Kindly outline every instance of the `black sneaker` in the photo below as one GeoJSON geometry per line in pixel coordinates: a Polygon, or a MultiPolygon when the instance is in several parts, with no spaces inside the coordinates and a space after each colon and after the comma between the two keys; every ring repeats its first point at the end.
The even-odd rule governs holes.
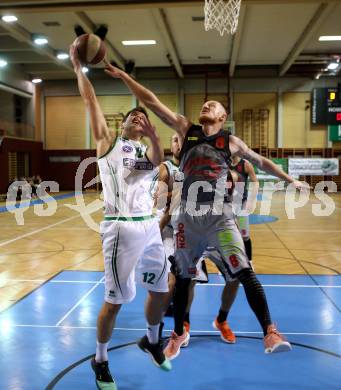
{"type": "Polygon", "coordinates": [[[115,382],[111,375],[108,364],[108,361],[97,363],[94,357],[91,361],[91,366],[96,375],[96,385],[99,390],[117,390],[117,387],[115,382]]]}
{"type": "Polygon", "coordinates": [[[172,367],[171,363],[170,362],[165,356],[163,352],[163,347],[161,342],[160,341],[156,344],[151,344],[149,341],[147,336],[145,335],[139,340],[137,344],[140,349],[151,356],[152,360],[156,366],[157,366],[166,371],[170,371],[172,367]]]}

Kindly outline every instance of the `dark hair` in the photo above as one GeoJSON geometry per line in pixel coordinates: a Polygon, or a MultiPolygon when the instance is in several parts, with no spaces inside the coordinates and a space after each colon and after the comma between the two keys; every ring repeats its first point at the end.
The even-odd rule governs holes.
{"type": "Polygon", "coordinates": [[[123,118],[123,122],[125,122],[125,121],[131,113],[135,112],[139,112],[144,114],[148,120],[148,114],[145,108],[140,106],[137,106],[126,113],[123,118]]]}

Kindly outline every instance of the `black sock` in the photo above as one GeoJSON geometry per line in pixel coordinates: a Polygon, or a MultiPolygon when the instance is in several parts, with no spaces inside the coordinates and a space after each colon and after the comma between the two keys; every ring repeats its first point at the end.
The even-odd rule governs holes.
{"type": "Polygon", "coordinates": [[[188,301],[188,293],[189,287],[191,280],[190,278],[185,278],[187,279],[177,277],[176,281],[175,290],[173,301],[174,307],[174,319],[175,325],[174,329],[175,333],[179,336],[183,334],[183,328],[184,318],[188,301]]]}
{"type": "Polygon", "coordinates": [[[251,308],[255,314],[263,330],[264,335],[268,334],[267,333],[267,328],[271,323],[271,319],[266,298],[263,288],[252,269],[243,269],[238,275],[239,280],[243,285],[248,302],[251,308]]]}
{"type": "Polygon", "coordinates": [[[162,334],[164,326],[164,322],[162,321],[160,322],[159,333],[159,340],[163,339],[162,338],[162,334]]]}
{"type": "Polygon", "coordinates": [[[219,312],[217,319],[218,324],[219,323],[224,323],[222,322],[226,321],[228,313],[227,311],[224,311],[220,309],[219,312]]]}
{"type": "Polygon", "coordinates": [[[184,317],[184,321],[187,321],[185,322],[190,323],[190,313],[188,312],[186,312],[184,317]]]}
{"type": "Polygon", "coordinates": [[[248,238],[248,239],[244,241],[245,248],[247,256],[250,261],[252,261],[252,243],[250,238],[248,238]]]}

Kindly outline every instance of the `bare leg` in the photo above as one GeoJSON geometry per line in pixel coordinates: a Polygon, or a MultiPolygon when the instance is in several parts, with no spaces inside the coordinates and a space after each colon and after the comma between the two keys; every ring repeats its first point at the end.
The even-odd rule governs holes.
{"type": "Polygon", "coordinates": [[[168,297],[168,293],[164,293],[148,291],[147,300],[146,298],[145,307],[145,314],[147,322],[151,325],[155,325],[159,324],[163,316],[163,313],[166,300],[168,297]]]}
{"type": "Polygon", "coordinates": [[[110,340],[115,323],[117,315],[122,305],[116,305],[105,302],[102,307],[97,320],[97,338],[98,342],[102,343],[106,343],[110,340]]]}
{"type": "Polygon", "coordinates": [[[118,313],[122,305],[116,304],[116,305],[105,302],[102,307],[98,316],[97,323],[97,342],[95,362],[99,363],[108,361],[108,355],[107,351],[109,342],[115,325],[115,321],[118,313]]]}
{"type": "Polygon", "coordinates": [[[169,291],[166,296],[165,298],[163,312],[165,313],[173,299],[174,294],[174,290],[176,281],[176,279],[173,273],[171,272],[169,272],[168,277],[168,285],[169,291]]]}

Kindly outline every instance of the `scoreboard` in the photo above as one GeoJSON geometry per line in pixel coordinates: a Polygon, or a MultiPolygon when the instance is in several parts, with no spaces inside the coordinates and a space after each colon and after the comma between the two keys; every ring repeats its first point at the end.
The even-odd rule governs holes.
{"type": "Polygon", "coordinates": [[[317,88],[313,89],[311,103],[312,101],[311,118],[312,124],[339,125],[341,125],[341,87],[337,88],[317,88]]]}

